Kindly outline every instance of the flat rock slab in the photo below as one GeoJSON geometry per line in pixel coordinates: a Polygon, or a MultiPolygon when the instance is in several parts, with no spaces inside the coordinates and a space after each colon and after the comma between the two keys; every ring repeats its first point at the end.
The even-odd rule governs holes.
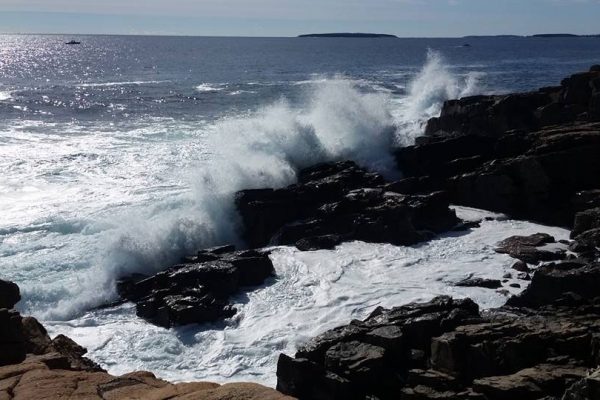
{"type": "Polygon", "coordinates": [[[117,400],[128,399],[151,400],[165,400],[169,399],[186,400],[288,400],[294,399],[274,390],[257,384],[247,383],[235,383],[223,385],[206,382],[172,384],[157,378],[149,372],[138,372],[120,376],[113,376],[103,372],[93,372],[53,369],[34,357],[28,357],[22,364],[0,367],[0,399],[17,400],[59,400],[68,399],[91,400],[117,400]]]}
{"type": "Polygon", "coordinates": [[[564,259],[566,255],[567,246],[563,244],[557,243],[553,237],[547,234],[541,233],[537,233],[529,236],[513,236],[501,241],[495,251],[502,254],[506,254],[523,262],[531,264],[537,264],[544,261],[554,261],[564,259]]]}

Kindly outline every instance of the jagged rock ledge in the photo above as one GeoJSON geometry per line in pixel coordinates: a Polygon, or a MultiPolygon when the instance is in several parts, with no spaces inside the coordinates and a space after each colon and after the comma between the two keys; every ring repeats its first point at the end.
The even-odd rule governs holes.
{"type": "Polygon", "coordinates": [[[600,66],[595,66],[588,72],[576,74],[564,80],[560,86],[540,89],[534,92],[492,96],[476,96],[445,102],[440,118],[433,118],[427,123],[426,136],[418,138],[416,144],[396,151],[398,166],[406,177],[396,185],[397,190],[408,194],[427,193],[433,190],[444,190],[453,204],[465,205],[505,213],[515,218],[528,219],[561,226],[570,226],[576,212],[589,208],[593,204],[600,205],[600,156],[600,66]]]}

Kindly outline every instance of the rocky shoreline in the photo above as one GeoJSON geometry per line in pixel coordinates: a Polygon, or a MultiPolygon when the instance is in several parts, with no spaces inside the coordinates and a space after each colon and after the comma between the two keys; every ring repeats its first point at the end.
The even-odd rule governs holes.
{"type": "MultiPolygon", "coordinates": [[[[293,358],[281,353],[277,367],[278,391],[251,384],[218,385],[210,383],[170,384],[142,371],[114,378],[84,356],[85,350],[63,335],[51,340],[40,323],[11,309],[20,299],[18,286],[0,280],[0,399],[53,398],[254,399],[340,399],[600,399],[600,340],[600,87],[600,67],[595,66],[588,72],[574,75],[557,86],[533,92],[495,96],[478,96],[445,102],[441,116],[428,122],[425,135],[411,146],[394,151],[402,179],[393,183],[348,161],[321,164],[300,171],[297,184],[281,189],[244,190],[236,194],[236,205],[242,221],[242,236],[250,249],[237,251],[232,245],[203,250],[153,276],[129,275],[117,283],[122,300],[135,302],[138,316],[163,327],[215,321],[237,313],[230,300],[233,294],[265,284],[274,273],[268,246],[291,245],[302,251],[331,248],[350,240],[410,246],[452,230],[467,230],[478,224],[460,221],[449,204],[463,205],[504,213],[508,216],[572,228],[571,240],[560,243],[542,232],[528,237],[511,237],[498,244],[497,251],[515,257],[514,273],[524,282],[531,280],[530,287],[498,309],[483,311],[470,299],[435,298],[431,302],[374,310],[368,318],[321,334],[301,347],[293,358]]],[[[469,278],[458,285],[498,289],[506,282],[469,278]]]]}
{"type": "Polygon", "coordinates": [[[163,400],[171,399],[226,400],[236,399],[259,400],[278,400],[293,399],[272,389],[253,383],[234,383],[222,385],[209,382],[198,382],[173,384],[157,378],[150,372],[139,371],[120,376],[110,375],[98,365],[84,356],[87,350],[62,334],[52,340],[43,326],[34,317],[23,317],[13,308],[20,298],[18,286],[13,283],[0,280],[0,400],[63,399],[100,400],[134,399],[163,400]]]}
{"type": "MultiPolygon", "coordinates": [[[[396,157],[406,178],[392,185],[397,192],[412,195],[444,190],[452,203],[499,211],[515,217],[572,227],[571,242],[554,245],[554,239],[542,233],[528,237],[512,237],[500,243],[497,251],[509,254],[519,260],[513,268],[524,275],[535,269],[530,286],[521,295],[511,297],[503,307],[482,312],[472,300],[439,297],[426,304],[412,304],[391,309],[377,309],[366,319],[324,333],[300,348],[294,357],[282,354],[278,363],[278,390],[300,398],[313,399],[472,399],[493,400],[516,399],[600,399],[600,288],[600,190],[600,93],[600,67],[593,67],[591,71],[565,79],[560,87],[542,89],[537,92],[500,96],[479,96],[446,102],[440,117],[429,121],[425,135],[413,146],[397,150],[396,157]]],[[[501,282],[478,281],[470,283],[495,289],[501,282]]]]}

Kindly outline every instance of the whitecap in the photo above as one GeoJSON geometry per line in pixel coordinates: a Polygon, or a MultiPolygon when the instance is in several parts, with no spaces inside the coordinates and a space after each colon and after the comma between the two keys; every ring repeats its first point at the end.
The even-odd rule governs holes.
{"type": "Polygon", "coordinates": [[[199,92],[204,93],[217,92],[221,91],[225,89],[225,85],[221,85],[205,83],[203,83],[195,87],[195,89],[199,92]]]}
{"type": "Polygon", "coordinates": [[[78,84],[77,87],[103,87],[124,86],[132,86],[150,84],[157,84],[164,83],[170,81],[164,81],[154,80],[152,81],[135,81],[113,82],[91,83],[86,83],[78,84]]]}
{"type": "Polygon", "coordinates": [[[12,93],[9,91],[0,91],[0,101],[4,101],[11,100],[12,98],[12,93]]]}

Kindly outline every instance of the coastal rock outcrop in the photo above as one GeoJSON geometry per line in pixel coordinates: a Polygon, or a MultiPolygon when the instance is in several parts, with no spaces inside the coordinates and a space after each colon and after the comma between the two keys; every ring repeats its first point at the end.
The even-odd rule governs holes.
{"type": "MultiPolygon", "coordinates": [[[[243,221],[243,238],[252,249],[272,245],[294,245],[301,250],[329,249],[345,241],[355,240],[402,245],[414,244],[456,227],[460,222],[449,205],[448,197],[441,191],[418,195],[402,195],[380,175],[358,167],[353,161],[320,164],[300,171],[298,183],[282,189],[245,190],[237,193],[236,204],[243,221]]],[[[135,302],[137,315],[157,325],[166,327],[196,323],[210,322],[233,316],[237,312],[228,298],[241,289],[259,285],[273,274],[273,266],[266,250],[235,251],[232,245],[200,251],[196,256],[186,257],[183,263],[171,267],[153,276],[135,275],[122,278],[116,285],[121,298],[135,302]]]]}
{"type": "Polygon", "coordinates": [[[563,80],[560,86],[542,88],[537,91],[502,95],[478,96],[473,96],[445,102],[440,116],[429,120],[425,130],[425,135],[467,135],[498,136],[508,131],[514,130],[535,131],[545,126],[577,121],[596,121],[598,116],[597,102],[600,91],[600,72],[593,67],[588,72],[578,73],[563,80]]]}
{"type": "Polygon", "coordinates": [[[270,245],[294,245],[302,250],[332,248],[343,241],[360,240],[368,242],[389,243],[400,245],[409,245],[425,240],[433,234],[449,230],[459,222],[454,212],[449,207],[449,198],[442,192],[432,192],[421,195],[401,195],[378,174],[366,171],[351,161],[322,164],[300,171],[298,183],[282,189],[241,190],[236,197],[236,204],[243,221],[243,238],[252,248],[270,245]]]}
{"type": "Polygon", "coordinates": [[[442,190],[446,191],[452,203],[471,206],[506,213],[513,217],[566,226],[572,224],[574,214],[589,207],[582,207],[584,201],[597,202],[600,183],[600,113],[598,115],[600,72],[592,71],[567,78],[559,87],[541,89],[537,92],[494,96],[478,96],[445,102],[440,118],[430,120],[426,130],[427,136],[418,138],[415,145],[397,150],[395,154],[399,168],[406,176],[397,186],[405,193],[410,194],[442,190]]]}
{"type": "Polygon", "coordinates": [[[234,246],[224,246],[216,248],[202,250],[195,256],[187,257],[184,263],[173,266],[153,276],[136,275],[119,280],[117,287],[121,297],[136,303],[137,315],[155,324],[166,327],[195,323],[210,322],[233,316],[237,312],[229,302],[229,297],[241,289],[259,285],[274,273],[268,251],[247,250],[243,251],[234,251],[234,246]]]}

